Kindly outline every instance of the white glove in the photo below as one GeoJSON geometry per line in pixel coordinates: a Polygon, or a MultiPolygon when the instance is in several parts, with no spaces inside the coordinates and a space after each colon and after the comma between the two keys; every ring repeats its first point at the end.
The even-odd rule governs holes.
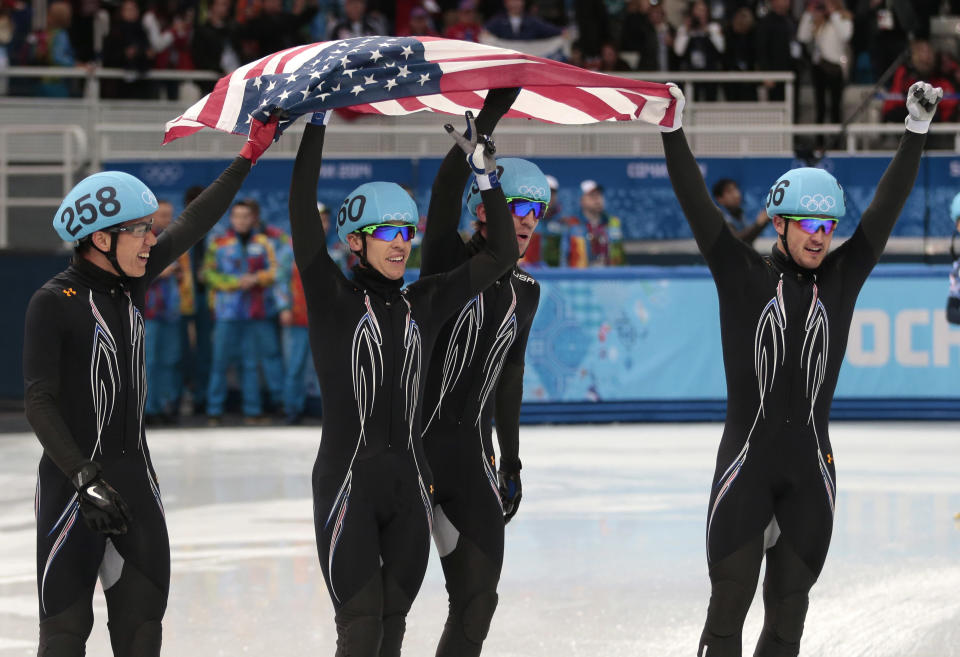
{"type": "Polygon", "coordinates": [[[477,134],[474,115],[469,110],[465,114],[467,122],[467,129],[465,135],[459,135],[450,123],[443,126],[465,153],[467,162],[476,177],[478,188],[482,191],[492,189],[500,186],[494,154],[496,149],[492,140],[486,135],[477,134]]]}
{"type": "Polygon", "coordinates": [[[914,133],[923,134],[927,133],[931,122],[935,114],[938,105],[943,96],[942,88],[933,86],[925,82],[916,82],[909,88],[906,98],[906,104],[908,115],[905,121],[906,129],[914,133]]]}
{"type": "Polygon", "coordinates": [[[681,89],[675,83],[667,83],[670,93],[675,100],[674,114],[672,123],[668,124],[661,124],[658,126],[661,132],[667,133],[676,131],[681,128],[682,113],[685,105],[685,98],[681,89]]]}

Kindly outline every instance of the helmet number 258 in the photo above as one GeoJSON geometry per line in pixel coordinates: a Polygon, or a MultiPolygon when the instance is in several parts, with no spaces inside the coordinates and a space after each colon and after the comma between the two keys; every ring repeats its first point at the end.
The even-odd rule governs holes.
{"type": "Polygon", "coordinates": [[[94,224],[101,215],[108,218],[113,217],[121,211],[121,205],[117,198],[117,189],[111,186],[106,186],[96,191],[94,195],[99,204],[95,204],[87,201],[92,197],[89,193],[77,198],[74,203],[74,207],[66,207],[61,215],[60,222],[67,225],[67,232],[71,235],[75,235],[81,230],[83,225],[94,224]],[[80,223],[75,223],[78,218],[80,223]]]}

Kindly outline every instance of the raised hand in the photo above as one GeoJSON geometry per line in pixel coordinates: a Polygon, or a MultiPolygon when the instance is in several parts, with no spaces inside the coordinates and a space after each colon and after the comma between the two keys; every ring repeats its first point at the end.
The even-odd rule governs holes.
{"type": "Polygon", "coordinates": [[[661,132],[673,132],[681,128],[682,115],[685,104],[685,97],[681,89],[675,83],[667,83],[671,95],[675,100],[674,113],[672,121],[667,124],[662,123],[658,126],[661,132]]]}
{"type": "Polygon", "coordinates": [[[251,164],[255,164],[259,158],[276,138],[276,132],[279,119],[279,115],[274,115],[265,123],[255,118],[251,118],[249,135],[246,143],[240,152],[240,156],[250,160],[251,164]]]}
{"type": "Polygon", "coordinates": [[[467,122],[467,129],[463,135],[457,132],[451,124],[444,124],[445,129],[465,153],[467,162],[476,177],[480,190],[488,190],[499,186],[496,161],[494,155],[496,150],[493,140],[486,135],[479,135],[476,129],[475,120],[472,112],[468,111],[464,114],[467,122]]]}
{"type": "Polygon", "coordinates": [[[933,86],[925,82],[915,82],[908,90],[906,100],[906,106],[908,114],[905,121],[906,129],[916,133],[924,134],[928,131],[930,123],[934,117],[938,105],[943,96],[942,88],[933,86]]]}

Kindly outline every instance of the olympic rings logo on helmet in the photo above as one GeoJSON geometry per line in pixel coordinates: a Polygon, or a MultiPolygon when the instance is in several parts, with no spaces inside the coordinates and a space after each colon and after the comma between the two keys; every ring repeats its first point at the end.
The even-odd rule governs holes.
{"type": "Polygon", "coordinates": [[[520,195],[529,195],[533,198],[539,198],[547,195],[546,191],[543,187],[530,185],[519,185],[518,191],[520,195]]]}
{"type": "Polygon", "coordinates": [[[158,208],[158,202],[155,196],[152,192],[148,190],[144,190],[141,194],[141,200],[147,205],[154,208],[158,208]]]}
{"type": "Polygon", "coordinates": [[[395,212],[393,213],[386,213],[382,215],[381,220],[385,222],[396,221],[400,221],[409,223],[413,221],[410,212],[395,212]]]}
{"type": "Polygon", "coordinates": [[[814,211],[823,213],[828,212],[836,207],[837,203],[834,197],[829,195],[817,194],[811,195],[805,195],[800,198],[799,205],[806,210],[813,212],[814,211]]]}

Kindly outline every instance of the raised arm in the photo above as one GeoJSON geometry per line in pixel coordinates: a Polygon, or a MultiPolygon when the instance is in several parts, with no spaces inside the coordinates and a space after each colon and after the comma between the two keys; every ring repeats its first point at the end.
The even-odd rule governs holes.
{"type": "Polygon", "coordinates": [[[251,119],[251,130],[250,137],[239,155],[221,174],[215,181],[206,188],[160,236],[156,245],[152,248],[145,276],[148,281],[156,277],[170,264],[200,240],[212,228],[228,209],[253,165],[274,138],[278,119],[274,117],[266,124],[255,119],[251,119]]]}
{"type": "MultiPolygon", "coordinates": [[[[463,192],[471,173],[460,145],[454,144],[442,162],[432,187],[430,204],[427,215],[427,223],[423,238],[421,276],[448,271],[470,257],[458,232],[463,192]]],[[[482,108],[474,123],[470,123],[464,136],[468,140],[472,139],[471,130],[484,135],[491,135],[500,119],[509,109],[519,92],[518,88],[489,90],[482,108]]]]}
{"type": "Polygon", "coordinates": [[[661,128],[666,163],[673,188],[701,252],[706,255],[710,252],[725,225],[722,214],[714,203],[695,159],[690,149],[681,127],[681,120],[684,98],[679,88],[671,84],[671,93],[677,99],[673,125],[661,128]]]}
{"type": "Polygon", "coordinates": [[[301,274],[305,273],[310,266],[321,261],[328,261],[331,266],[336,267],[326,250],[326,236],[317,206],[317,188],[321,166],[326,127],[329,115],[324,113],[317,113],[305,127],[293,170],[289,196],[289,208],[294,257],[301,274]]]}
{"type": "Polygon", "coordinates": [[[878,260],[908,197],[912,190],[917,175],[929,125],[936,111],[936,107],[943,95],[943,90],[923,82],[917,82],[909,88],[906,102],[908,113],[905,133],[902,138],[898,150],[878,184],[873,200],[862,215],[860,225],[872,249],[874,258],[878,260]]]}

